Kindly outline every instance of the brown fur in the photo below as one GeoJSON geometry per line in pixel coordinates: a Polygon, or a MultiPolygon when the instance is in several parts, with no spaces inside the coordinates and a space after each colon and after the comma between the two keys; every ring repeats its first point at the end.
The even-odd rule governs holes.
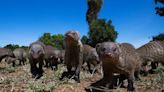
{"type": "Polygon", "coordinates": [[[41,42],[35,42],[30,45],[29,54],[29,60],[31,68],[30,66],[30,68],[32,75],[32,77],[34,77],[38,79],[42,76],[43,76],[43,72],[44,72],[42,68],[43,64],[43,62],[45,54],[45,45],[41,42]],[[37,67],[37,63],[39,66],[40,67],[37,67]]]}
{"type": "Polygon", "coordinates": [[[5,61],[9,64],[13,63],[12,64],[12,66],[15,67],[15,63],[17,59],[13,57],[7,56],[5,59],[5,61]]]}
{"type": "Polygon", "coordinates": [[[13,57],[14,55],[12,51],[12,50],[5,48],[0,48],[0,61],[1,63],[2,59],[8,56],[9,56],[13,57]]]}
{"type": "MultiPolygon", "coordinates": [[[[158,63],[164,63],[164,41],[153,41],[151,42],[150,42],[138,48],[137,51],[139,54],[142,60],[143,67],[146,67],[147,63],[150,62],[151,62],[152,68],[152,69],[156,69],[156,68],[158,65],[158,63]]],[[[145,75],[149,74],[148,73],[148,71],[146,70],[143,71],[146,73],[145,75]]],[[[145,69],[147,68],[143,68],[145,69]]]]}
{"type": "Polygon", "coordinates": [[[13,52],[16,59],[19,60],[19,65],[23,65],[22,64],[24,65],[26,61],[27,56],[26,51],[22,48],[18,48],[13,51],[13,52]]]}
{"type": "Polygon", "coordinates": [[[113,74],[116,73],[122,74],[126,76],[128,79],[128,91],[132,91],[134,90],[133,83],[135,71],[137,73],[136,77],[140,77],[138,76],[139,72],[140,66],[140,63],[141,65],[139,56],[136,52],[135,49],[131,44],[125,43],[121,44],[110,42],[103,42],[105,43],[98,44],[96,47],[98,53],[102,62],[103,70],[104,75],[102,80],[100,84],[105,86],[109,88],[112,82],[113,74]]]}
{"type": "Polygon", "coordinates": [[[64,52],[64,50],[60,50],[53,47],[54,46],[47,45],[45,48],[45,67],[51,67],[52,70],[54,70],[58,68],[58,64],[59,64],[63,63],[64,57],[65,50],[64,52]],[[55,69],[54,67],[55,65],[55,69]]]}
{"type": "Polygon", "coordinates": [[[65,35],[65,54],[64,63],[67,67],[67,72],[63,72],[62,77],[60,79],[62,80],[65,76],[69,78],[73,76],[74,74],[75,78],[74,76],[75,82],[76,80],[79,84],[80,80],[79,78],[80,76],[80,70],[82,65],[83,59],[83,46],[80,40],[80,36],[78,32],[74,31],[68,31],[65,35]],[[75,70],[72,69],[74,68],[75,70]]]}
{"type": "Polygon", "coordinates": [[[88,68],[91,74],[93,71],[91,69],[91,65],[93,65],[95,69],[96,67],[98,72],[98,68],[97,68],[100,64],[99,56],[98,55],[96,49],[88,45],[84,45],[83,48],[84,48],[83,51],[83,63],[87,63],[88,68]]]}

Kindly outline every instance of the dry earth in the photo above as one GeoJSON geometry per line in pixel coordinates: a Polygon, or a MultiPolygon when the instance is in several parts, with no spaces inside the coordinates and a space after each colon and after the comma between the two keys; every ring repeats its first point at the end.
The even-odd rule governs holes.
{"type": "MultiPolygon", "coordinates": [[[[98,74],[94,74],[92,78],[90,74],[88,72],[84,71],[81,72],[81,83],[79,84],[76,83],[72,80],[65,79],[64,81],[60,81],[59,78],[61,75],[61,74],[65,69],[66,68],[62,65],[60,65],[58,70],[57,71],[53,71],[50,69],[43,68],[45,72],[43,77],[40,78],[42,79],[36,80],[32,78],[29,70],[29,64],[23,65],[25,66],[20,66],[12,67],[4,62],[1,62],[0,65],[0,92],[85,92],[85,88],[89,86],[92,83],[100,79],[102,75],[98,74]]],[[[164,91],[164,74],[159,73],[157,74],[150,75],[146,77],[142,77],[142,80],[140,81],[135,81],[136,92],[162,92],[163,89],[164,91]]],[[[126,88],[119,88],[118,86],[118,88],[110,90],[107,91],[111,92],[127,92],[126,88]]]]}

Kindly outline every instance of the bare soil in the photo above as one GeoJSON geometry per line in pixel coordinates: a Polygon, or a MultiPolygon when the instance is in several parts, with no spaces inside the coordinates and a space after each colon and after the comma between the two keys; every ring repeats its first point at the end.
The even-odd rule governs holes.
{"type": "MultiPolygon", "coordinates": [[[[81,83],[77,83],[73,80],[64,79],[64,81],[60,81],[59,78],[64,70],[65,70],[65,67],[62,65],[60,65],[58,70],[57,71],[53,71],[50,69],[44,68],[44,76],[37,80],[31,78],[31,74],[29,68],[30,68],[29,64],[23,65],[25,66],[20,66],[12,67],[12,66],[5,63],[6,62],[1,62],[0,65],[0,92],[85,92],[85,88],[89,87],[90,84],[93,83],[102,78],[103,77],[99,74],[94,74],[93,77],[88,72],[84,71],[81,72],[81,83]]],[[[162,80],[157,80],[160,79],[160,78],[159,74],[150,74],[146,77],[142,77],[142,80],[140,81],[135,81],[135,84],[136,92],[164,92],[164,91],[161,90],[164,90],[164,81],[162,80]]],[[[116,89],[107,90],[110,92],[127,92],[127,89],[125,88],[121,88],[117,87],[116,89]]]]}

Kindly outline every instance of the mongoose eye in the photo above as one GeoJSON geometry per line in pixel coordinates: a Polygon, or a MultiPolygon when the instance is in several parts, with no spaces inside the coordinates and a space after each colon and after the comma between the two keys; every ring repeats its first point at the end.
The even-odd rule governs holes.
{"type": "Polygon", "coordinates": [[[41,54],[41,51],[39,49],[38,54],[41,54]]]}
{"type": "Polygon", "coordinates": [[[33,55],[34,51],[32,49],[30,53],[32,53],[33,55]]]}
{"type": "Polygon", "coordinates": [[[103,51],[104,51],[107,49],[105,48],[100,49],[103,51]]]}
{"type": "Polygon", "coordinates": [[[94,56],[92,57],[95,59],[98,57],[94,56]]]}
{"type": "Polygon", "coordinates": [[[113,49],[114,53],[117,49],[115,48],[113,49]]]}

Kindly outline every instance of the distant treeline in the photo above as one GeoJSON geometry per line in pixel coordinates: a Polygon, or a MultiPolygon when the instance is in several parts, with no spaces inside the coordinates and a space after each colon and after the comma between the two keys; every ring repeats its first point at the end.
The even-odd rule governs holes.
{"type": "MultiPolygon", "coordinates": [[[[60,49],[64,49],[64,35],[61,34],[55,35],[56,34],[52,35],[49,33],[44,33],[41,37],[40,36],[38,40],[42,42],[46,45],[50,45],[55,47],[56,48],[60,49]]],[[[17,48],[21,48],[28,49],[28,46],[21,46],[13,44],[9,44],[5,46],[4,47],[4,48],[8,48],[12,50],[16,49],[17,48]]],[[[160,41],[164,41],[164,33],[161,33],[155,36],[153,36],[151,41],[155,41],[159,40],[160,41]]],[[[88,38],[86,36],[86,39],[84,35],[81,40],[83,43],[83,44],[87,44],[87,42],[88,38]]]]}
{"type": "Polygon", "coordinates": [[[9,44],[5,46],[4,47],[4,48],[8,48],[12,50],[16,49],[17,48],[29,49],[28,48],[28,46],[21,46],[13,44],[9,44]]]}
{"type": "Polygon", "coordinates": [[[161,33],[157,35],[152,37],[153,42],[154,41],[159,41],[157,40],[162,41],[164,41],[164,33],[161,33]]]}

